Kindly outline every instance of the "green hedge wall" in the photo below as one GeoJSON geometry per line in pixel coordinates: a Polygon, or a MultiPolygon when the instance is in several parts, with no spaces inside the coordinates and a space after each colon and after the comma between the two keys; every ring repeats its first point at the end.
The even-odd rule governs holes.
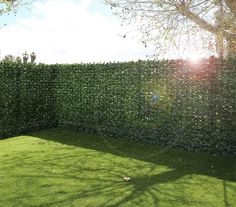
{"type": "Polygon", "coordinates": [[[180,147],[188,150],[203,151],[224,154],[236,154],[236,97],[236,60],[217,60],[213,58],[196,64],[180,60],[176,61],[144,61],[121,63],[89,64],[61,65],[41,65],[1,63],[0,70],[1,89],[0,94],[1,99],[0,108],[0,127],[1,137],[22,132],[26,130],[33,130],[47,127],[56,126],[91,132],[106,134],[118,137],[123,136],[135,141],[161,144],[167,146],[180,147]]]}
{"type": "Polygon", "coordinates": [[[20,134],[27,131],[36,130],[56,125],[54,109],[54,100],[55,100],[53,91],[54,89],[55,71],[53,67],[45,66],[47,65],[20,64],[9,62],[0,62],[0,132],[0,138],[20,134]]]}
{"type": "Polygon", "coordinates": [[[63,127],[92,132],[103,133],[118,137],[123,136],[127,137],[132,140],[144,142],[161,144],[169,146],[180,147],[188,150],[205,151],[209,151],[215,153],[236,154],[236,131],[235,96],[236,60],[220,61],[209,59],[198,64],[194,64],[184,61],[163,61],[157,62],[145,61],[121,63],[71,65],[59,66],[56,82],[56,103],[57,117],[60,127],[63,127]]]}

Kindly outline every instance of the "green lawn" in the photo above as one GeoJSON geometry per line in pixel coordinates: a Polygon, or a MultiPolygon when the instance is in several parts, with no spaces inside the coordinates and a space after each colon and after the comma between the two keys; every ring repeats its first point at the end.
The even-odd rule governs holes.
{"type": "Polygon", "coordinates": [[[108,206],[141,207],[182,207],[187,206],[210,207],[236,207],[236,158],[216,157],[201,153],[193,153],[165,148],[154,145],[131,143],[124,139],[115,139],[107,137],[84,134],[66,130],[53,129],[35,133],[28,136],[20,136],[0,141],[0,207],[31,207],[35,206],[66,207],[104,207],[108,206]],[[124,182],[123,177],[127,175],[132,177],[131,182],[124,182]]]}

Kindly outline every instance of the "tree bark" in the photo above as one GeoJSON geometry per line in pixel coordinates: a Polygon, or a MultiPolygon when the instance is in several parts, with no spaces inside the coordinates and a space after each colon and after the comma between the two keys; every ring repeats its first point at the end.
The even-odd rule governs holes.
{"type": "Polygon", "coordinates": [[[234,15],[235,17],[236,15],[236,0],[225,0],[225,2],[227,6],[234,15]]]}
{"type": "Polygon", "coordinates": [[[216,52],[218,57],[223,58],[225,54],[224,53],[224,41],[222,33],[214,36],[216,36],[215,40],[216,38],[216,52]]]}
{"type": "Polygon", "coordinates": [[[228,39],[227,40],[227,56],[230,57],[236,57],[236,40],[232,38],[228,39]]]}

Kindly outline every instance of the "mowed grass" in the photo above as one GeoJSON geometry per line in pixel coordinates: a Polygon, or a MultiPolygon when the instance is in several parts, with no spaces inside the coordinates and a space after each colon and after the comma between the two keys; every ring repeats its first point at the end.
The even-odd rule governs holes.
{"type": "Polygon", "coordinates": [[[0,141],[0,207],[31,207],[35,206],[66,207],[104,207],[108,206],[139,207],[182,207],[186,206],[197,207],[236,207],[236,159],[232,158],[211,156],[204,153],[194,153],[176,150],[145,144],[132,143],[124,139],[116,139],[103,136],[99,136],[58,129],[52,129],[31,134],[30,136],[20,136],[0,141]],[[131,181],[125,183],[122,176],[131,176],[131,181]]]}

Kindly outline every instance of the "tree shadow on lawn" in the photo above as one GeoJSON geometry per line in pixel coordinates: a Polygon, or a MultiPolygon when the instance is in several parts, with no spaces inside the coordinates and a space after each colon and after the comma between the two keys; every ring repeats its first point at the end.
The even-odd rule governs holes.
{"type": "MultiPolygon", "coordinates": [[[[29,198],[25,197],[24,192],[22,192],[22,198],[18,195],[12,196],[12,202],[18,202],[25,198],[29,200],[38,196],[48,198],[44,201],[33,201],[38,205],[28,205],[26,200],[22,201],[22,206],[94,206],[98,207],[113,206],[169,206],[223,206],[227,207],[232,206],[232,192],[236,193],[236,158],[220,157],[216,157],[208,155],[204,153],[195,153],[165,148],[156,145],[132,143],[125,139],[116,139],[109,137],[94,135],[59,129],[53,129],[30,134],[45,141],[40,148],[42,150],[32,151],[29,153],[18,153],[13,156],[6,157],[6,162],[1,162],[0,171],[4,170],[10,174],[13,173],[11,178],[13,183],[18,179],[24,180],[24,186],[32,187],[31,192],[28,193],[29,198]],[[47,141],[53,141],[54,150],[45,148],[47,141]],[[121,178],[125,175],[132,176],[131,182],[124,182],[121,178]],[[220,204],[211,200],[221,197],[220,204]],[[16,176],[13,172],[20,168],[20,172],[16,176]],[[214,195],[214,193],[218,193],[218,189],[220,189],[220,195],[214,195]],[[204,197],[207,193],[211,194],[211,197],[204,197]],[[219,186],[214,186],[216,182],[219,186]]],[[[0,203],[4,203],[4,196],[1,197],[0,203]]]]}
{"type": "MultiPolygon", "coordinates": [[[[156,145],[132,143],[124,138],[118,139],[99,135],[80,133],[74,131],[59,129],[52,129],[44,131],[35,134],[36,137],[47,140],[58,142],[62,144],[77,146],[102,152],[147,162],[159,165],[167,166],[171,170],[149,176],[144,175],[131,178],[133,179],[128,185],[132,185],[132,192],[111,206],[121,206],[133,199],[134,203],[136,198],[147,193],[152,197],[152,202],[154,202],[157,207],[158,201],[157,193],[164,193],[160,189],[156,189],[156,184],[173,183],[186,176],[191,177],[193,175],[206,176],[222,180],[222,191],[224,203],[224,206],[230,206],[230,201],[228,201],[227,192],[227,182],[236,182],[236,158],[219,156],[212,156],[205,153],[195,153],[160,147],[156,145]],[[153,187],[152,192],[150,189],[152,185],[153,187]]],[[[207,205],[199,201],[193,200],[191,201],[185,198],[181,197],[181,193],[174,194],[170,193],[168,196],[168,191],[164,191],[165,196],[161,199],[167,199],[169,204],[173,201],[173,206],[177,202],[188,205],[189,204],[198,206],[207,205]]],[[[203,182],[208,182],[208,180],[200,177],[198,180],[194,180],[192,183],[188,183],[189,180],[182,181],[187,185],[193,184],[197,186],[201,186],[203,182]]],[[[131,167],[133,166],[122,166],[125,168],[130,168],[131,172],[130,176],[132,177],[132,171],[140,170],[131,167]]],[[[114,185],[115,188],[120,186],[119,182],[114,185]]],[[[231,189],[235,190],[236,195],[236,184],[231,189]]],[[[122,172],[120,171],[116,173],[122,176],[122,172]]],[[[178,191],[182,191],[178,187],[178,191]]],[[[101,206],[105,206],[104,202],[101,206]]],[[[137,206],[141,203],[136,203],[137,206]]]]}
{"type": "Polygon", "coordinates": [[[60,129],[51,129],[32,134],[35,136],[42,139],[58,142],[63,144],[77,146],[120,156],[127,157],[148,162],[155,164],[167,166],[178,171],[183,172],[183,175],[187,175],[196,174],[209,176],[229,181],[236,182],[236,158],[232,157],[222,156],[214,156],[206,154],[207,153],[190,152],[179,150],[172,149],[155,145],[132,142],[124,138],[118,139],[106,136],[83,133],[68,130],[60,129]]]}
{"type": "MultiPolygon", "coordinates": [[[[4,204],[7,200],[19,206],[92,206],[100,207],[111,206],[159,206],[159,202],[174,206],[187,206],[191,205],[198,206],[207,206],[207,202],[192,200],[183,196],[185,189],[178,188],[177,185],[182,183],[170,185],[166,188],[161,188],[160,185],[173,182],[185,175],[175,170],[170,170],[162,173],[147,176],[145,175],[133,177],[131,182],[124,182],[122,179],[122,170],[127,168],[126,163],[119,162],[119,168],[109,170],[109,166],[104,166],[103,164],[89,167],[89,164],[85,166],[77,162],[90,157],[90,152],[83,152],[80,158],[75,157],[76,154],[68,155],[59,153],[57,159],[52,159],[55,154],[41,155],[42,151],[30,155],[24,154],[17,154],[6,161],[8,163],[1,163],[0,171],[4,168],[9,174],[10,180],[16,183],[20,182],[23,186],[18,186],[19,194],[10,196],[12,197],[5,199],[3,194],[0,199],[0,203],[4,204]],[[19,171],[16,169],[21,169],[21,172],[12,175],[11,171],[19,171]],[[34,205],[28,203],[29,200],[34,200],[34,205]],[[40,197],[45,199],[45,201],[40,201],[40,197]],[[88,204],[82,202],[87,199],[88,204]],[[173,191],[173,186],[176,186],[177,188],[173,191]],[[100,202],[99,197],[103,198],[100,202]],[[35,203],[35,197],[38,197],[35,203]],[[177,190],[178,193],[173,192],[177,190]]],[[[130,167],[130,172],[134,171],[138,171],[140,166],[135,165],[130,167]]],[[[188,185],[200,185],[195,181],[188,185]]],[[[150,167],[149,173],[156,169],[150,167]]],[[[114,161],[108,158],[107,163],[114,161]]]]}

